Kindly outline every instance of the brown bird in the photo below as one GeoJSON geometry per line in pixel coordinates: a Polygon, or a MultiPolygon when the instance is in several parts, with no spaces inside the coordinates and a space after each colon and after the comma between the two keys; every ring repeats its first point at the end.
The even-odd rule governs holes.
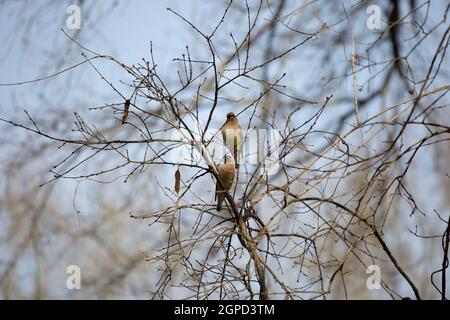
{"type": "Polygon", "coordinates": [[[227,114],[227,119],[221,130],[223,139],[225,145],[229,148],[233,155],[236,169],[240,168],[239,167],[238,160],[239,153],[240,155],[243,139],[243,131],[234,113],[232,112],[227,114]]]}
{"type": "Polygon", "coordinates": [[[227,155],[225,159],[225,163],[218,166],[218,170],[220,181],[218,180],[216,184],[217,211],[221,211],[221,207],[226,195],[226,193],[230,190],[235,178],[235,164],[231,156],[227,155]]]}

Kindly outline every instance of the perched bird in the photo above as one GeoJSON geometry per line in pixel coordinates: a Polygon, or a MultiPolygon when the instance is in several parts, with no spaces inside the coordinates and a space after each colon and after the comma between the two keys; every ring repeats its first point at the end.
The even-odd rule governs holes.
{"type": "Polygon", "coordinates": [[[235,164],[232,157],[228,154],[225,159],[225,163],[218,166],[218,170],[220,181],[218,180],[216,183],[216,191],[217,207],[217,211],[220,211],[223,200],[224,201],[226,194],[230,189],[234,181],[235,175],[235,164]]]}
{"type": "Polygon", "coordinates": [[[240,154],[243,141],[243,131],[234,113],[231,112],[227,114],[227,119],[221,130],[223,139],[225,145],[229,148],[233,155],[236,169],[240,168],[239,167],[238,160],[239,153],[240,154]]]}

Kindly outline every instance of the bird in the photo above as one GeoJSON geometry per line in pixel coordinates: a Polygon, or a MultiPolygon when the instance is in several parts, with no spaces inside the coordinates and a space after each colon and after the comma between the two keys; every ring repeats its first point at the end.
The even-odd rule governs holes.
{"type": "Polygon", "coordinates": [[[217,199],[217,205],[216,209],[220,213],[222,204],[225,198],[226,194],[231,188],[234,181],[236,169],[235,170],[235,165],[233,157],[229,155],[227,155],[224,163],[218,166],[219,179],[216,183],[216,195],[215,199],[217,199]]]}
{"type": "Polygon", "coordinates": [[[227,119],[223,126],[221,130],[224,143],[229,149],[232,153],[234,158],[235,168],[237,169],[239,168],[238,159],[239,153],[240,155],[243,139],[243,131],[236,116],[233,112],[229,112],[226,117],[227,119]]]}

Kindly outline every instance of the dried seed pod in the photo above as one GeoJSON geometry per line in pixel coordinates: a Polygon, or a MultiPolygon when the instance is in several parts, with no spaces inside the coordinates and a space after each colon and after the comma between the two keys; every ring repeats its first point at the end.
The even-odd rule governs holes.
{"type": "Polygon", "coordinates": [[[177,171],[175,173],[175,186],[174,188],[176,193],[178,194],[180,190],[180,185],[181,175],[179,169],[177,169],[177,171]]]}
{"type": "Polygon", "coordinates": [[[130,100],[128,100],[130,99],[126,100],[124,104],[124,108],[122,120],[122,125],[124,124],[128,116],[129,112],[130,100]]]}

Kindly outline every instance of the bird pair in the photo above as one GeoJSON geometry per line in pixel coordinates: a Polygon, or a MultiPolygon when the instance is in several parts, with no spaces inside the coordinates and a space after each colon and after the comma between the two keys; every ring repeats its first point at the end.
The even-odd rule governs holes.
{"type": "Polygon", "coordinates": [[[243,138],[243,131],[234,113],[231,112],[227,114],[227,119],[221,130],[222,135],[225,146],[228,147],[234,157],[227,155],[224,163],[218,166],[219,179],[216,184],[217,211],[220,211],[227,192],[231,189],[235,177],[236,171],[239,168],[238,159],[242,144],[243,138]]]}

